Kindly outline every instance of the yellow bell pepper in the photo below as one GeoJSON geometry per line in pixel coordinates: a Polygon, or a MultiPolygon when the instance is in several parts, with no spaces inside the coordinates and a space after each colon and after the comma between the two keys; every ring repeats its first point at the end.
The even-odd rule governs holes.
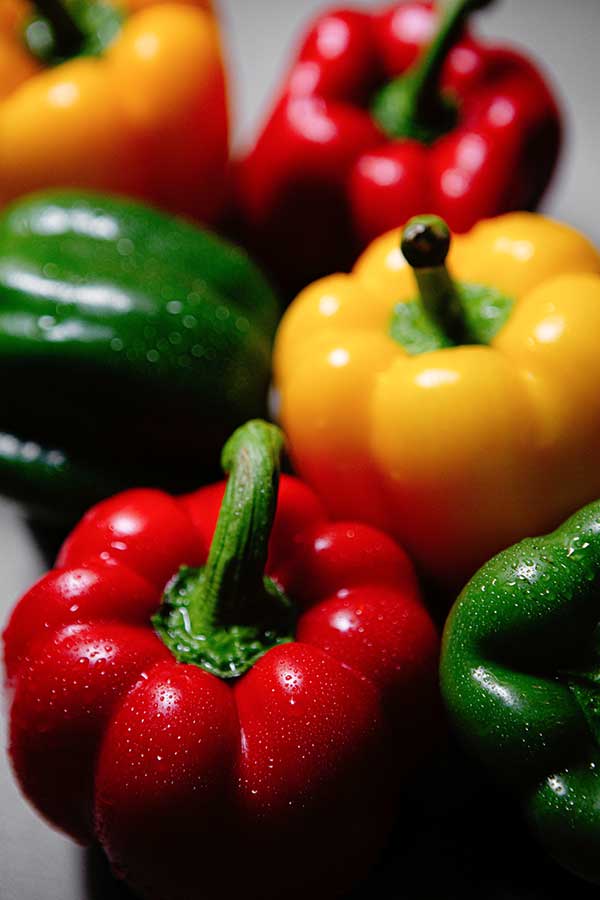
{"type": "Polygon", "coordinates": [[[312,485],[335,516],[363,519],[389,531],[410,549],[424,572],[439,582],[456,588],[491,555],[527,535],[548,531],[583,504],[600,496],[600,256],[586,238],[567,226],[532,214],[518,213],[480,223],[469,234],[453,238],[446,269],[443,262],[450,238],[440,221],[427,216],[408,224],[403,234],[396,230],[376,240],[358,261],[352,274],[330,276],[306,288],[289,308],[281,324],[275,348],[275,382],[292,458],[301,476],[312,485]]]}
{"type": "Polygon", "coordinates": [[[214,218],[221,209],[225,194],[228,159],[228,121],[225,82],[218,27],[208,1],[174,3],[132,0],[125,4],[123,25],[112,43],[98,56],[76,55],[57,65],[45,66],[27,51],[22,36],[24,20],[34,5],[9,0],[0,20],[0,206],[29,191],[52,186],[80,187],[121,192],[206,221],[214,218]]]}

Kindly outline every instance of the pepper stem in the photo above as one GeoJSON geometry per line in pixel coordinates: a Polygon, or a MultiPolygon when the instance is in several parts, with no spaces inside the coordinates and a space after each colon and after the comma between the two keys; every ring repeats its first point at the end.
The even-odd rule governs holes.
{"type": "Polygon", "coordinates": [[[450,245],[451,238],[449,228],[440,217],[424,215],[411,219],[404,228],[402,236],[401,249],[404,256],[413,269],[424,308],[429,316],[453,344],[468,343],[469,337],[463,309],[458,292],[445,264],[450,245]]]}
{"type": "Polygon", "coordinates": [[[440,79],[443,66],[450,51],[456,44],[471,13],[490,4],[494,0],[451,0],[442,19],[438,32],[421,59],[412,69],[384,87],[377,97],[373,106],[373,114],[380,125],[389,136],[396,139],[409,138],[429,143],[454,127],[457,117],[457,109],[453,102],[443,97],[440,91],[440,79]]]}
{"type": "Polygon", "coordinates": [[[183,567],[166,588],[161,607],[152,620],[158,634],[178,661],[198,665],[210,673],[225,679],[241,677],[269,649],[293,639],[295,623],[294,608],[279,586],[265,575],[270,534],[275,516],[283,435],[276,426],[255,419],[238,429],[225,446],[222,456],[223,467],[229,476],[206,566],[197,570],[183,567]]]}
{"type": "Polygon", "coordinates": [[[198,634],[218,626],[241,625],[252,619],[257,599],[264,594],[264,574],[268,552],[268,545],[276,508],[283,437],[281,430],[258,419],[247,423],[235,432],[224,447],[221,460],[223,469],[229,476],[203,578],[189,600],[188,613],[192,632],[198,634]]]}
{"type": "Polygon", "coordinates": [[[34,5],[39,14],[47,21],[51,28],[55,54],[63,58],[68,58],[79,54],[84,47],[86,36],[65,4],[59,0],[35,0],[34,5]]]}
{"type": "Polygon", "coordinates": [[[413,111],[415,118],[427,121],[430,113],[436,113],[439,104],[440,78],[447,56],[459,39],[470,14],[490,4],[493,0],[453,0],[448,6],[435,38],[428,48],[422,60],[411,73],[413,105],[413,111]]]}

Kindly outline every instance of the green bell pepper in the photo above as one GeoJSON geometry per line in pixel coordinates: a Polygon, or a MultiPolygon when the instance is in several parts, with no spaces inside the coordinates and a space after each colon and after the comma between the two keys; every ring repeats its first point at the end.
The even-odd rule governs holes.
{"type": "Polygon", "coordinates": [[[270,369],[271,346],[280,310],[276,298],[260,272],[242,251],[196,227],[131,201],[80,192],[54,191],[23,199],[0,216],[0,374],[4,388],[0,425],[0,491],[63,520],[73,519],[89,504],[123,486],[134,484],[159,485],[173,490],[197,485],[200,477],[218,466],[220,447],[232,429],[248,419],[264,414],[270,369]]]}
{"type": "Polygon", "coordinates": [[[446,624],[441,665],[442,692],[454,726],[468,748],[518,792],[534,832],[549,852],[568,869],[589,881],[600,882],[600,500],[579,511],[549,536],[527,539],[493,558],[475,575],[456,602],[446,624]]]}

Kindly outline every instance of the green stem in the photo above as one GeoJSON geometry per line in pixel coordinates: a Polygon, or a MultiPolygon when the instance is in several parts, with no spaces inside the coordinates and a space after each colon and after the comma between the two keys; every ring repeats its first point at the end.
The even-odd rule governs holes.
{"type": "Polygon", "coordinates": [[[283,436],[279,428],[256,419],[236,430],[225,446],[222,455],[222,466],[229,477],[210,551],[201,582],[195,587],[188,604],[190,627],[193,634],[204,634],[218,627],[243,624],[252,620],[258,599],[264,596],[264,572],[267,559],[269,539],[276,509],[283,436]]]}
{"type": "Polygon", "coordinates": [[[256,419],[239,428],[225,446],[221,462],[229,476],[206,566],[200,569],[182,568],[166,587],[161,607],[151,620],[159,636],[178,661],[199,666],[212,674],[225,679],[239,678],[273,647],[292,641],[295,629],[295,613],[293,605],[278,585],[265,574],[270,535],[276,510],[283,433],[275,426],[256,419]]]}
{"type": "Polygon", "coordinates": [[[85,41],[84,33],[64,3],[59,0],[35,0],[34,5],[38,12],[51,26],[56,53],[63,58],[67,58],[77,55],[83,48],[85,41]]]}
{"type": "Polygon", "coordinates": [[[439,106],[441,72],[449,53],[459,40],[467,20],[471,13],[490,4],[494,0],[452,0],[448,6],[436,36],[420,62],[411,72],[411,84],[412,114],[414,119],[429,122],[430,116],[436,114],[439,106]]]}
{"type": "Polygon", "coordinates": [[[453,99],[444,95],[440,90],[440,77],[443,66],[449,52],[456,43],[470,13],[489,4],[493,0],[451,0],[436,36],[420,60],[412,69],[385,85],[377,94],[372,105],[372,114],[381,129],[392,139],[413,139],[429,145],[456,126],[458,118],[458,107],[453,99]]]}
{"type": "Polygon", "coordinates": [[[450,232],[445,222],[437,216],[418,216],[409,221],[403,231],[401,247],[404,256],[413,269],[424,308],[429,316],[454,345],[468,342],[468,331],[461,302],[455,285],[446,267],[445,262],[450,246],[450,232]]]}

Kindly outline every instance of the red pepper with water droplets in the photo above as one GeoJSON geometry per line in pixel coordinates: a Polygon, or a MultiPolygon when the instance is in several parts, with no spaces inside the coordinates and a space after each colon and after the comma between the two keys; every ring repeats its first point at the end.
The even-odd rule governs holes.
{"type": "Polygon", "coordinates": [[[439,732],[437,689],[438,636],[421,599],[412,566],[404,552],[388,537],[364,524],[328,522],[317,498],[301,481],[278,473],[282,436],[277,427],[254,421],[239,429],[224,448],[223,463],[230,479],[178,499],[156,490],[134,489],[96,505],[67,538],[54,568],[19,601],[5,632],[5,662],[11,702],[10,756],[23,792],[49,821],[82,843],[100,840],[115,871],[146,900],[184,900],[240,896],[263,900],[280,897],[283,883],[287,898],[336,897],[367,869],[385,841],[399,787],[434,745],[439,732]]]}
{"type": "Polygon", "coordinates": [[[558,157],[561,131],[559,110],[541,72],[521,53],[474,39],[464,27],[468,16],[491,0],[449,0],[444,7],[425,0],[405,0],[379,11],[337,10],[319,16],[306,37],[269,120],[237,171],[236,211],[246,238],[284,285],[297,288],[333,271],[347,270],[360,251],[376,237],[425,212],[441,215],[454,232],[467,232],[477,221],[508,211],[535,208],[549,182],[558,157]]]}

